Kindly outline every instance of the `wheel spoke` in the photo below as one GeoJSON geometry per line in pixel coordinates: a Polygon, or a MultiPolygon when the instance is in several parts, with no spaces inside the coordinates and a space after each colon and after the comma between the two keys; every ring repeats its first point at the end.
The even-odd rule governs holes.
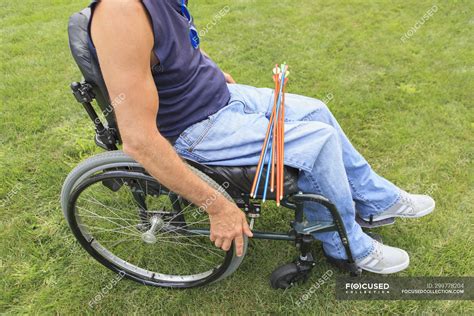
{"type": "MultiPolygon", "coordinates": [[[[114,228],[106,229],[108,228],[103,228],[95,226],[91,226],[82,224],[81,226],[83,226],[89,229],[93,228],[92,229],[99,232],[111,232],[124,233],[119,230],[129,229],[127,228],[131,227],[135,227],[135,225],[129,226],[128,227],[126,226],[114,228]]],[[[137,233],[132,236],[136,236],[140,237],[141,236],[137,233]]],[[[132,235],[130,234],[129,234],[127,235],[132,235]]],[[[124,234],[126,234],[125,232],[124,234]]]]}
{"type": "MultiPolygon", "coordinates": [[[[103,217],[87,209],[80,207],[78,207],[78,208],[83,210],[87,212],[97,216],[97,217],[102,218],[109,222],[118,226],[122,226],[122,225],[110,219],[106,218],[103,217]]],[[[137,233],[135,231],[130,229],[130,228],[127,229],[133,233],[137,233]]]]}
{"type": "MultiPolygon", "coordinates": [[[[109,211],[114,215],[118,217],[120,216],[116,214],[118,213],[115,213],[113,208],[109,207],[108,207],[99,201],[97,201],[94,197],[90,197],[95,201],[87,200],[85,201],[87,201],[94,204],[102,206],[109,211]]],[[[120,212],[120,210],[116,209],[114,210],[116,210],[120,212]]]]}
{"type": "Polygon", "coordinates": [[[157,235],[156,235],[157,237],[168,233],[172,233],[183,229],[189,226],[189,225],[198,223],[203,222],[208,220],[206,219],[202,219],[204,220],[199,221],[189,224],[183,225],[185,226],[180,226],[172,230],[166,231],[164,231],[164,232],[157,235]]]}
{"type": "Polygon", "coordinates": [[[142,220],[140,219],[125,218],[121,217],[116,217],[100,216],[98,217],[94,215],[86,215],[84,214],[80,216],[82,217],[95,218],[106,219],[117,220],[130,221],[134,221],[138,223],[142,222],[142,220]]]}

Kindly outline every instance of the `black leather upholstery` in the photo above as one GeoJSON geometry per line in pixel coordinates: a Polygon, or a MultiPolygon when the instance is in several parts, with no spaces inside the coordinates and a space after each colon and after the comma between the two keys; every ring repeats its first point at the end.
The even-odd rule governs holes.
{"type": "MultiPolygon", "coordinates": [[[[226,189],[227,192],[234,198],[239,196],[243,193],[250,193],[253,182],[256,172],[256,166],[240,166],[236,167],[220,166],[212,166],[204,165],[191,161],[186,161],[191,165],[202,171],[226,189]]],[[[284,195],[287,196],[298,192],[297,182],[299,171],[294,168],[285,166],[284,177],[284,195]]],[[[258,196],[261,197],[263,193],[263,189],[265,181],[266,168],[264,168],[262,178],[259,185],[258,196]]],[[[274,200],[276,196],[274,191],[267,190],[267,200],[274,200]]]]}
{"type": "MultiPolygon", "coordinates": [[[[91,13],[90,7],[83,10],[71,16],[68,27],[69,41],[71,52],[86,82],[92,85],[96,100],[99,106],[105,114],[109,126],[118,130],[115,118],[113,112],[109,113],[113,109],[110,104],[110,100],[107,89],[102,76],[99,64],[95,57],[91,54],[88,42],[88,30],[91,13]]],[[[188,161],[189,164],[193,165],[219,183],[224,186],[230,195],[235,198],[241,196],[242,193],[250,193],[251,188],[256,171],[256,166],[233,167],[215,166],[207,166],[192,161],[188,161]]],[[[298,192],[297,184],[298,170],[289,167],[285,167],[285,173],[284,190],[286,195],[298,192]]],[[[267,191],[267,199],[275,199],[275,193],[267,191]]],[[[264,182],[263,176],[258,193],[262,193],[264,182]]]]}
{"type": "Polygon", "coordinates": [[[68,28],[69,42],[71,52],[86,82],[92,85],[97,103],[104,114],[109,127],[114,128],[118,131],[115,117],[110,104],[110,100],[106,86],[102,76],[99,64],[93,54],[91,54],[88,43],[88,30],[91,13],[91,8],[86,8],[81,11],[72,15],[69,20],[68,28]]]}

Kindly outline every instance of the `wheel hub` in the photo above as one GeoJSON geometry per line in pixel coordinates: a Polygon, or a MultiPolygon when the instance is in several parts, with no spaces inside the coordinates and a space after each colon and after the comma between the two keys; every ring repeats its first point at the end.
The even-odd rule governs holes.
{"type": "Polygon", "coordinates": [[[157,215],[154,216],[150,218],[150,222],[151,226],[149,230],[148,230],[142,234],[142,239],[145,243],[152,244],[156,243],[157,239],[155,233],[164,227],[165,223],[161,217],[157,215]]]}

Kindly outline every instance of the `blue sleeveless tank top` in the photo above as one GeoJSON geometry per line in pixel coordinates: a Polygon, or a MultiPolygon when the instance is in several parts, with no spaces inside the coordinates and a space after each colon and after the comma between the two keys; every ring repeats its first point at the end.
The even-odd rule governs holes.
{"type": "MultiPolygon", "coordinates": [[[[214,62],[202,54],[199,48],[194,48],[190,40],[189,30],[189,23],[186,17],[182,15],[180,4],[182,0],[142,0],[143,4],[147,10],[152,23],[154,35],[154,46],[153,51],[161,64],[153,66],[152,72],[159,96],[159,108],[157,118],[157,125],[160,132],[164,137],[175,138],[188,127],[212,115],[227,104],[230,98],[230,94],[222,72],[214,62]]],[[[92,11],[95,5],[99,0],[95,0],[91,4],[92,11]]]]}

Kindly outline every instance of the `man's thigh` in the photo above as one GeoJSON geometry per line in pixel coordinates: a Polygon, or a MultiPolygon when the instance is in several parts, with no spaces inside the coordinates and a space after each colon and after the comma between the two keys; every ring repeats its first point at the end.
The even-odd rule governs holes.
{"type": "Polygon", "coordinates": [[[257,164],[261,148],[266,132],[269,120],[264,113],[257,112],[255,113],[247,112],[246,105],[239,101],[233,101],[225,107],[205,120],[197,123],[187,129],[183,132],[175,143],[175,147],[180,156],[206,164],[225,165],[250,165],[257,164]]]}
{"type": "Polygon", "coordinates": [[[324,122],[326,121],[325,117],[328,111],[329,111],[325,103],[320,100],[300,95],[293,94],[287,93],[285,96],[285,121],[320,121],[324,122]]]}
{"type": "MultiPolygon", "coordinates": [[[[216,165],[241,166],[246,165],[257,165],[267,130],[269,119],[264,111],[259,112],[249,111],[250,106],[237,97],[227,106],[207,119],[192,126],[185,131],[175,143],[175,148],[182,157],[200,162],[205,164],[216,165]]],[[[310,171],[314,165],[317,157],[329,134],[335,130],[328,125],[320,122],[310,121],[287,121],[285,125],[285,164],[297,168],[310,171]]]]}

